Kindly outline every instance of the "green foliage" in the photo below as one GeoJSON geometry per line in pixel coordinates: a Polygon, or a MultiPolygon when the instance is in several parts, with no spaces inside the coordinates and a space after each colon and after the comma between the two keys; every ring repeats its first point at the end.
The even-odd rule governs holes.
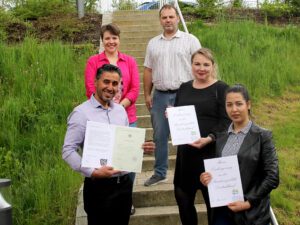
{"type": "Polygon", "coordinates": [[[218,0],[197,0],[198,3],[200,7],[205,8],[215,8],[218,2],[218,0]]]}
{"type": "Polygon", "coordinates": [[[85,8],[85,12],[94,12],[96,11],[97,1],[98,0],[85,0],[85,4],[84,2],[85,8]]]}
{"type": "Polygon", "coordinates": [[[82,46],[75,50],[81,54],[76,54],[72,46],[63,45],[58,42],[39,44],[35,40],[27,38],[23,44],[9,47],[0,43],[0,128],[0,177],[6,177],[12,180],[12,188],[14,211],[14,224],[26,225],[37,224],[49,225],[60,224],[65,225],[74,224],[74,206],[76,202],[75,196],[82,181],[81,176],[70,169],[61,158],[61,152],[66,124],[66,118],[73,108],[85,99],[84,92],[83,72],[86,59],[91,53],[91,48],[82,46]]]}
{"type": "Polygon", "coordinates": [[[137,3],[133,0],[118,0],[120,1],[113,0],[112,2],[113,7],[119,10],[132,10],[136,9],[137,5],[137,3]]]}
{"type": "Polygon", "coordinates": [[[280,175],[280,184],[278,188],[272,192],[271,198],[271,202],[277,218],[280,224],[292,225],[293,224],[300,224],[300,219],[298,214],[300,206],[300,151],[299,153],[300,143],[298,140],[300,135],[300,120],[299,116],[300,112],[300,100],[299,102],[300,90],[299,85],[295,85],[294,87],[289,87],[289,90],[282,97],[274,99],[264,99],[259,105],[259,107],[254,106],[254,110],[260,108],[261,110],[257,113],[258,123],[263,124],[273,131],[273,134],[279,159],[280,175]]]}
{"type": "Polygon", "coordinates": [[[0,163],[1,167],[0,174],[0,178],[5,178],[18,177],[22,175],[22,165],[20,161],[15,153],[11,151],[9,151],[3,147],[0,147],[0,163]]]}
{"type": "Polygon", "coordinates": [[[7,36],[7,32],[6,30],[9,25],[16,22],[25,24],[19,20],[12,15],[11,12],[7,11],[2,8],[0,8],[0,42],[3,41],[5,41],[7,36]]]}
{"type": "Polygon", "coordinates": [[[191,13],[196,15],[200,18],[202,19],[213,18],[218,14],[218,0],[197,0],[198,4],[198,7],[194,8],[194,9],[191,13]]]}
{"type": "Polygon", "coordinates": [[[43,17],[48,16],[52,14],[66,13],[75,12],[75,6],[69,2],[68,1],[54,0],[50,1],[46,0],[27,0],[25,3],[16,7],[12,10],[15,16],[21,19],[26,20],[35,20],[39,18],[39,17],[43,17]]]}
{"type": "Polygon", "coordinates": [[[243,4],[243,0],[233,0],[232,7],[235,8],[242,8],[243,4]]]}
{"type": "Polygon", "coordinates": [[[285,0],[285,3],[291,6],[292,7],[292,11],[293,15],[298,16],[300,16],[300,0],[285,0]]]}
{"type": "Polygon", "coordinates": [[[59,21],[59,24],[56,24],[57,27],[56,32],[56,38],[54,39],[61,40],[67,40],[72,41],[73,37],[74,39],[74,34],[79,33],[85,27],[84,24],[80,24],[75,18],[67,18],[59,21]]]}
{"type": "Polygon", "coordinates": [[[278,1],[274,2],[271,3],[267,0],[262,4],[261,5],[261,10],[267,17],[272,18],[287,17],[291,16],[292,11],[293,13],[293,9],[290,5],[278,1]]]}

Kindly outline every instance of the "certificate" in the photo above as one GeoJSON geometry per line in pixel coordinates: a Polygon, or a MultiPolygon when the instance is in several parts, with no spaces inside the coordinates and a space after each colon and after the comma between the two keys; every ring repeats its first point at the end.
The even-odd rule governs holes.
{"type": "Polygon", "coordinates": [[[88,121],[87,123],[85,137],[82,159],[82,167],[98,168],[105,165],[110,166],[117,170],[140,173],[142,169],[143,153],[142,144],[144,143],[145,135],[145,129],[137,128],[132,128],[128,127],[105,124],[97,122],[88,121]]]}
{"type": "Polygon", "coordinates": [[[197,140],[201,137],[197,119],[196,115],[195,108],[192,104],[191,106],[184,106],[167,108],[167,112],[172,142],[173,145],[177,145],[188,144],[192,143],[197,140]]]}
{"type": "Polygon", "coordinates": [[[208,185],[208,190],[211,208],[216,207],[225,206],[232,202],[239,201],[244,201],[243,191],[241,182],[240,173],[239,169],[237,155],[232,156],[210,159],[204,160],[205,171],[211,173],[212,177],[211,181],[208,185]]]}

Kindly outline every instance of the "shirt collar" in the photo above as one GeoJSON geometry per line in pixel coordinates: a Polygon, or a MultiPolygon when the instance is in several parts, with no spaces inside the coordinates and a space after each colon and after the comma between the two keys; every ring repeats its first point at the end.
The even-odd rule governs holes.
{"type": "MultiPolygon", "coordinates": [[[[98,103],[98,101],[94,96],[94,94],[93,94],[90,99],[90,101],[91,105],[95,108],[100,108],[105,109],[99,101],[98,103]]],[[[113,108],[114,106],[114,102],[112,101],[109,102],[109,106],[108,108],[109,110],[113,108]]]]}
{"type": "Polygon", "coordinates": [[[160,39],[170,40],[174,38],[180,38],[181,36],[181,31],[178,29],[176,33],[169,39],[166,38],[163,33],[160,35],[160,39]]]}
{"type": "MultiPolygon", "coordinates": [[[[252,121],[249,121],[247,125],[237,133],[242,133],[246,135],[249,131],[251,127],[252,123],[252,121]]],[[[228,134],[234,133],[233,127],[233,123],[231,123],[228,129],[228,134]]]]}
{"type": "MultiPolygon", "coordinates": [[[[109,62],[108,58],[107,58],[104,50],[103,52],[101,52],[98,56],[99,61],[105,61],[109,62]]],[[[124,54],[118,51],[118,59],[122,61],[126,61],[125,56],[124,54]]]]}

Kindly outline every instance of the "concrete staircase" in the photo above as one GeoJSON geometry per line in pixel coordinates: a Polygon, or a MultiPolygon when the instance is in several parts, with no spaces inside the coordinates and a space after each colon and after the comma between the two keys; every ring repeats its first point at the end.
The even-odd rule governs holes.
{"type": "MultiPolygon", "coordinates": [[[[145,180],[153,174],[154,155],[144,155],[142,174],[136,174],[133,196],[133,203],[136,208],[136,213],[130,218],[130,225],[181,225],[173,189],[173,178],[176,153],[176,148],[169,143],[169,160],[168,181],[151,187],[146,187],[143,185],[145,180]]],[[[146,128],[146,140],[153,139],[153,132],[149,113],[144,103],[143,88],[143,65],[146,47],[149,40],[153,37],[161,33],[161,29],[158,18],[158,11],[118,11],[113,13],[111,22],[115,23],[121,28],[121,52],[134,56],[138,63],[141,83],[141,89],[139,97],[137,101],[138,127],[146,128]]],[[[203,201],[201,193],[197,193],[196,206],[198,214],[199,225],[207,225],[206,210],[203,201]]],[[[86,216],[83,209],[82,190],[80,190],[79,197],[76,219],[76,225],[86,225],[86,216]]]]}

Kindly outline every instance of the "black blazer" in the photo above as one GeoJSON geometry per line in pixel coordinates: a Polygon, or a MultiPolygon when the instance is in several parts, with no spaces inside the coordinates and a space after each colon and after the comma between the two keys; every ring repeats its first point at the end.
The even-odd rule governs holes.
{"type": "MultiPolygon", "coordinates": [[[[278,160],[275,147],[272,141],[272,134],[271,132],[260,127],[253,123],[241,146],[237,156],[238,159],[244,196],[245,200],[249,201],[251,205],[251,209],[237,213],[232,213],[237,225],[264,225],[270,222],[270,218],[269,210],[270,206],[270,200],[269,193],[279,185],[279,177],[278,160]]],[[[225,144],[226,144],[228,137],[228,132],[223,132],[218,134],[216,145],[217,156],[221,158],[221,153],[225,144]]]]}

